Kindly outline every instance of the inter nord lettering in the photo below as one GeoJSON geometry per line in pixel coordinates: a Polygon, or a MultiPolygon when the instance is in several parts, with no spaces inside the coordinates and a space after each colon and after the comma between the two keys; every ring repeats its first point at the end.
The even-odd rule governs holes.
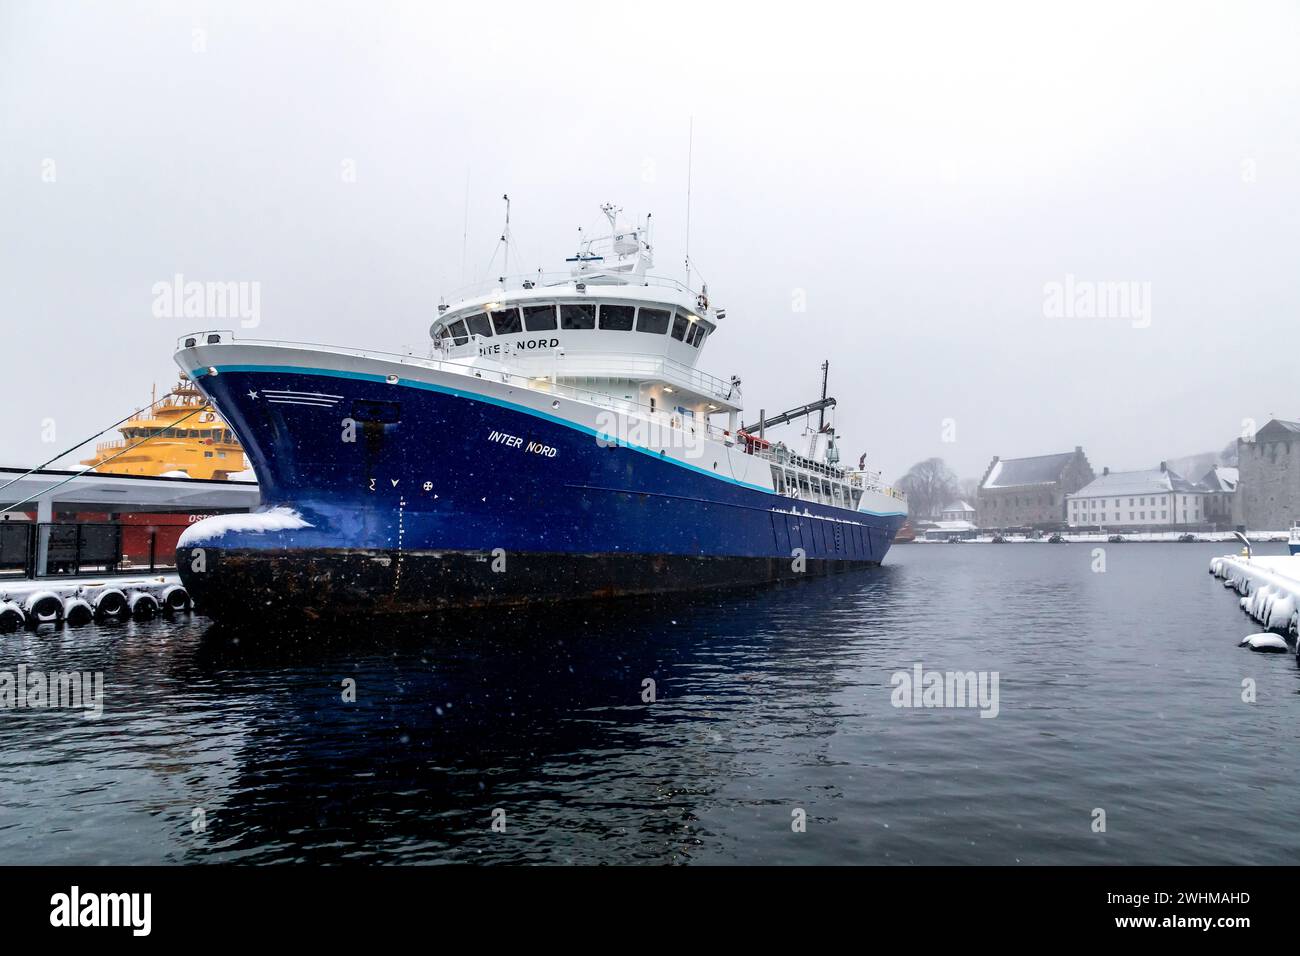
{"type": "Polygon", "coordinates": [[[525,447],[523,437],[508,434],[493,430],[488,435],[488,441],[514,448],[519,448],[528,453],[550,458],[554,458],[558,453],[556,448],[536,441],[529,441],[525,447]]]}

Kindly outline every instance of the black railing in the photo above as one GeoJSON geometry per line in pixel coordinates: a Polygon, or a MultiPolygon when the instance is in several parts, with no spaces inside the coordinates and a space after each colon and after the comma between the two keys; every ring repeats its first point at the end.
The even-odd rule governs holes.
{"type": "Polygon", "coordinates": [[[175,567],[173,549],[159,547],[159,530],[149,526],[111,522],[83,523],[0,522],[0,575],[11,577],[58,577],[90,573],[103,574],[148,572],[175,567]]]}
{"type": "Polygon", "coordinates": [[[33,565],[35,557],[35,543],[36,524],[26,521],[0,521],[0,574],[11,576],[33,577],[33,565]]]}

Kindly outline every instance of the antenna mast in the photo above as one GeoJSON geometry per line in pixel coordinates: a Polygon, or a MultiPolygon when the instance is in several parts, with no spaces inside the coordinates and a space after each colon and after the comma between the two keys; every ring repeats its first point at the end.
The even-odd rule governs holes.
{"type": "Polygon", "coordinates": [[[503,269],[504,277],[509,275],[508,259],[509,257],[509,246],[510,202],[508,194],[503,194],[503,199],[506,205],[505,224],[501,240],[504,246],[504,262],[503,269]]]}
{"type": "Polygon", "coordinates": [[[462,263],[461,286],[465,284],[466,280],[467,246],[469,205],[470,177],[470,172],[467,168],[464,207],[464,217],[462,247],[462,263]]]}
{"type": "MultiPolygon", "coordinates": [[[[829,361],[825,360],[822,366],[823,376],[822,397],[823,403],[827,395],[827,385],[829,361]]],[[[819,433],[825,430],[825,405],[819,411],[819,433]]]]}
{"type": "Polygon", "coordinates": [[[686,277],[686,286],[690,287],[690,271],[691,273],[689,251],[691,216],[691,192],[693,149],[693,114],[689,120],[688,143],[688,169],[686,207],[685,263],[686,277]]]}

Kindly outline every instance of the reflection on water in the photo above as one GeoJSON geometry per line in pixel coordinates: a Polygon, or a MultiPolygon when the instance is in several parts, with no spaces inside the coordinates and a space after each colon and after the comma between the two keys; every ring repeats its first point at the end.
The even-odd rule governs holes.
{"type": "Polygon", "coordinates": [[[105,672],[106,714],[96,721],[65,711],[0,711],[0,853],[6,862],[441,862],[1107,862],[1293,862],[1300,840],[1287,793],[1299,760],[1290,728],[1300,707],[1296,665],[1289,655],[1255,656],[1234,646],[1253,627],[1205,568],[1217,545],[1110,545],[1106,574],[1093,574],[1091,548],[1041,545],[899,546],[883,569],[778,588],[655,602],[631,601],[520,613],[490,612],[327,634],[318,629],[278,633],[232,632],[198,617],[0,637],[0,666],[105,672]],[[919,663],[927,669],[999,672],[1000,715],[982,720],[974,710],[900,710],[890,705],[891,675],[919,663]],[[1092,833],[1092,810],[1107,811],[1107,833],[1092,833]],[[1258,684],[1255,704],[1240,700],[1244,677],[1258,684]],[[807,832],[792,831],[792,811],[806,810],[807,832]]]}

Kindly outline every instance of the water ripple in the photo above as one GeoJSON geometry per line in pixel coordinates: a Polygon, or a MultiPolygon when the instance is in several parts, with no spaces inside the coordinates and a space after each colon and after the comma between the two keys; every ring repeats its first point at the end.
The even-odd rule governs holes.
{"type": "Polygon", "coordinates": [[[0,668],[101,671],[106,681],[106,711],[98,721],[65,711],[0,711],[0,851],[6,861],[64,863],[248,862],[783,863],[1292,863],[1300,843],[1289,787],[1299,768],[1290,728],[1300,710],[1300,673],[1290,655],[1255,656],[1234,646],[1252,626],[1204,569],[1213,547],[1132,544],[1108,547],[1108,572],[1094,575],[1090,549],[1031,545],[896,548],[886,568],[793,586],[663,602],[640,602],[384,625],[328,638],[316,631],[235,634],[196,617],[0,637],[0,668]],[[971,709],[899,709],[891,705],[892,675],[918,663],[928,670],[998,671],[1000,714],[987,720],[971,709]],[[1256,703],[1241,701],[1243,678],[1257,682],[1256,703]],[[1091,828],[1095,808],[1106,810],[1106,833],[1091,828]],[[343,700],[343,680],[355,680],[356,702],[343,700]],[[791,827],[802,810],[807,830],[791,827]]]}

